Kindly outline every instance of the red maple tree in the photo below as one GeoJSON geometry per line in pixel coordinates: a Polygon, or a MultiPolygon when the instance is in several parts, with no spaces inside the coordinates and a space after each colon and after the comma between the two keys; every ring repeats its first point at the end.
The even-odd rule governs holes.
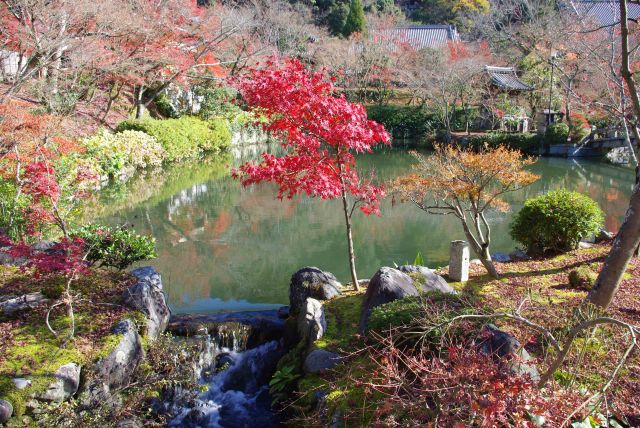
{"type": "Polygon", "coordinates": [[[234,170],[234,177],[240,179],[245,186],[266,181],[277,183],[279,189],[278,198],[290,198],[301,193],[324,199],[341,198],[345,218],[351,274],[355,290],[359,289],[355,265],[351,222],[353,213],[358,206],[364,214],[379,214],[379,202],[384,196],[384,189],[358,176],[354,154],[371,152],[376,143],[390,144],[390,137],[382,125],[367,119],[366,111],[362,105],[348,102],[344,95],[336,96],[333,82],[324,71],[316,72],[310,71],[298,60],[290,59],[282,62],[268,61],[263,68],[252,68],[244,75],[233,82],[252,110],[267,118],[266,131],[281,140],[286,154],[278,157],[268,153],[263,153],[261,163],[249,162],[234,170]]]}

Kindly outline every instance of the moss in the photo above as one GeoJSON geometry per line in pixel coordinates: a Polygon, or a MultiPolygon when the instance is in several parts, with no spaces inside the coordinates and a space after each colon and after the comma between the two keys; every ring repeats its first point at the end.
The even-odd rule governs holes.
{"type": "Polygon", "coordinates": [[[596,282],[598,274],[594,271],[587,265],[582,265],[570,271],[568,275],[568,279],[569,283],[572,287],[581,289],[590,290],[596,282]]]}
{"type": "Polygon", "coordinates": [[[354,338],[358,331],[358,327],[362,309],[363,291],[357,292],[354,291],[345,293],[341,296],[324,303],[325,314],[327,323],[327,330],[322,338],[314,343],[314,348],[319,349],[327,349],[337,351],[347,348],[350,343],[354,338]]]}

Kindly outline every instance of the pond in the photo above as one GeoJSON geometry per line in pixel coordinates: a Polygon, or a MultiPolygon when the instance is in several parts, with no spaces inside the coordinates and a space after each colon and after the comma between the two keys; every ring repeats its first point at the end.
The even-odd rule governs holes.
{"type": "MultiPolygon", "coordinates": [[[[162,274],[169,303],[175,313],[254,310],[275,308],[288,302],[288,283],[293,272],[304,266],[315,266],[334,273],[343,283],[349,280],[348,262],[343,219],[339,201],[324,201],[302,197],[280,201],[275,196],[275,186],[267,184],[245,188],[229,177],[226,162],[206,160],[196,164],[177,165],[137,177],[125,185],[113,185],[104,190],[87,210],[88,217],[114,224],[132,224],[138,232],[152,234],[157,240],[158,258],[151,262],[162,274]]],[[[450,241],[464,238],[459,224],[454,217],[429,215],[409,204],[393,204],[389,197],[382,205],[380,217],[355,214],[354,219],[354,234],[358,275],[362,278],[370,278],[380,266],[411,262],[420,251],[429,267],[438,267],[447,264],[450,241]]],[[[507,214],[492,213],[489,217],[492,228],[492,252],[510,252],[516,247],[508,233],[510,219],[525,200],[553,189],[564,188],[576,190],[597,200],[607,215],[606,228],[616,232],[624,215],[633,186],[633,169],[602,163],[571,159],[541,158],[531,169],[544,178],[525,189],[508,197],[512,210],[507,214]]],[[[362,170],[375,170],[379,179],[387,180],[409,171],[413,158],[405,151],[394,149],[363,156],[359,160],[362,170]]]]}

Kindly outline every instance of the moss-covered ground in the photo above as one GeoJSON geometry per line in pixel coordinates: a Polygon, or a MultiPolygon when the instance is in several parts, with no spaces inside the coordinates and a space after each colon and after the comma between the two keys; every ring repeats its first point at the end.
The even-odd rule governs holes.
{"type": "MultiPolygon", "coordinates": [[[[0,319],[0,399],[6,399],[12,403],[15,415],[20,417],[25,413],[27,401],[34,395],[43,392],[54,379],[54,373],[63,364],[74,362],[84,367],[105,356],[117,345],[119,338],[110,331],[120,319],[131,318],[142,324],[144,316],[121,305],[122,293],[131,284],[132,278],[126,274],[102,270],[96,270],[72,284],[73,304],[75,323],[74,335],[70,337],[72,321],[65,305],[60,305],[51,311],[50,324],[56,335],[51,332],[45,323],[46,313],[58,300],[54,297],[44,304],[32,310],[20,314],[16,317],[0,319]],[[13,378],[24,378],[31,382],[31,386],[21,390],[17,389],[13,382],[13,378]]],[[[14,267],[0,266],[0,297],[40,291],[66,285],[64,278],[37,278],[14,267]]]]}
{"type": "MultiPolygon", "coordinates": [[[[345,363],[318,375],[306,375],[297,381],[297,391],[288,409],[296,409],[298,417],[293,418],[291,424],[323,425],[334,412],[348,413],[347,426],[370,426],[375,423],[376,408],[382,401],[378,392],[372,387],[380,362],[371,360],[373,353],[367,350],[380,345],[378,338],[371,335],[363,337],[357,333],[363,297],[362,293],[348,292],[341,296],[324,303],[328,328],[323,338],[314,343],[314,347],[340,353],[347,358],[345,363]],[[320,391],[326,400],[319,414],[316,405],[320,391]]],[[[587,290],[569,285],[569,272],[582,265],[599,272],[610,248],[606,243],[554,257],[497,264],[501,277],[497,279],[489,278],[481,264],[472,264],[470,281],[463,283],[450,283],[460,294],[460,298],[479,313],[513,310],[526,300],[521,312],[525,316],[560,336],[585,298],[587,290]]],[[[595,391],[605,382],[625,343],[626,337],[619,329],[601,328],[589,337],[583,337],[577,340],[565,364],[556,374],[555,379],[559,386],[573,385],[586,393],[595,391]]],[[[640,417],[640,360],[635,351],[607,396],[607,408],[615,414],[640,417]]],[[[640,261],[634,259],[629,267],[615,301],[609,311],[609,315],[640,326],[640,261]]],[[[508,321],[496,320],[496,324],[501,328],[514,334],[537,360],[540,368],[544,367],[549,356],[539,337],[522,326],[508,321]]],[[[447,278],[447,268],[442,268],[437,272],[447,278]]],[[[403,419],[398,408],[398,420],[403,419]]]]}

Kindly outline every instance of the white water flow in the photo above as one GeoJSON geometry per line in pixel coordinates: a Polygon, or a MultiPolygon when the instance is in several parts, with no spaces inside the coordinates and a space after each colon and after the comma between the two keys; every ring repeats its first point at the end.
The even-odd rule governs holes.
{"type": "Polygon", "coordinates": [[[208,387],[207,391],[200,394],[191,407],[182,409],[179,414],[168,426],[175,427],[224,428],[263,427],[279,427],[278,417],[271,410],[271,397],[268,391],[268,382],[281,354],[278,342],[273,341],[243,352],[218,346],[216,342],[209,339],[208,348],[202,354],[198,368],[202,383],[208,387]]]}

